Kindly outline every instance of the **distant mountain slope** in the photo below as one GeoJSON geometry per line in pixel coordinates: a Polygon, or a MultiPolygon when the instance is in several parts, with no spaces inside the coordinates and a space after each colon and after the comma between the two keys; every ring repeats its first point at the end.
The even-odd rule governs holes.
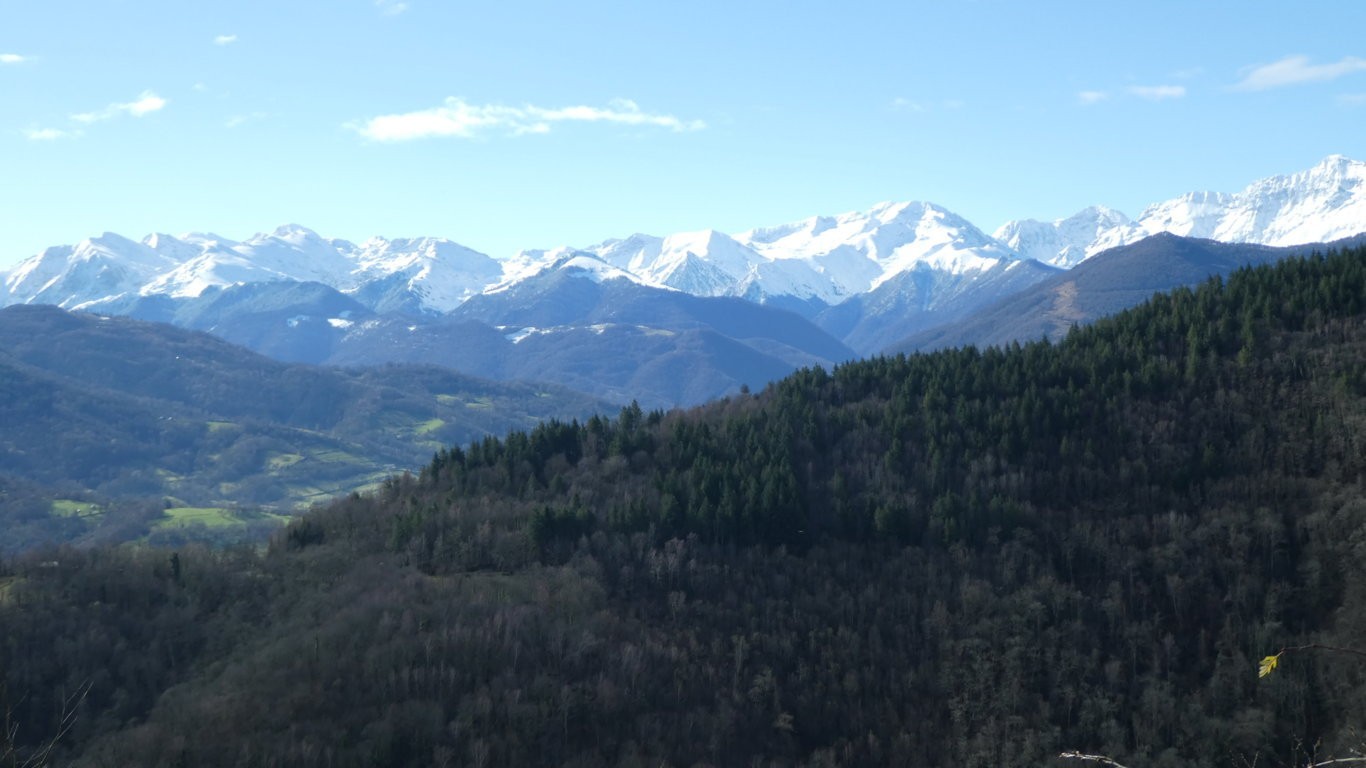
{"type": "Polygon", "coordinates": [[[995,237],[1027,257],[1066,267],[1113,247],[1134,242],[1153,234],[1164,233],[1227,242],[1287,246],[1343,239],[1366,231],[1366,163],[1334,154],[1307,171],[1257,180],[1239,193],[1193,192],[1147,207],[1134,222],[1118,212],[1101,207],[1089,208],[1073,216],[1049,223],[1027,220],[1008,222],[996,231],[995,237]]]}
{"type": "Polygon", "coordinates": [[[552,418],[582,417],[612,406],[557,387],[498,384],[428,367],[396,366],[356,371],[282,364],[204,334],[141,321],[69,313],[46,305],[0,309],[0,443],[0,473],[11,473],[45,483],[83,487],[109,494],[168,495],[196,503],[234,502],[291,505],[359,487],[400,469],[416,466],[438,448],[552,418]]]}
{"type": "Polygon", "coordinates": [[[888,352],[908,352],[974,344],[982,346],[1046,338],[1058,340],[1074,325],[1082,325],[1140,304],[1155,293],[1181,286],[1192,286],[1214,275],[1226,275],[1243,266],[1264,264],[1315,250],[1349,246],[1363,242],[1361,237],[1326,244],[1279,248],[1252,244],[1237,244],[1183,237],[1164,233],[1101,253],[1068,271],[1053,276],[982,310],[965,322],[948,324],[917,333],[888,346],[888,352]]]}
{"type": "Polygon", "coordinates": [[[956,274],[927,268],[915,268],[896,276],[873,289],[820,312],[815,319],[818,325],[863,354],[874,354],[908,335],[943,324],[960,321],[1005,296],[1014,295],[1034,284],[1058,274],[1059,270],[1032,260],[1000,261],[980,271],[956,274]]]}
{"type": "Polygon", "coordinates": [[[422,324],[365,323],[346,333],[328,362],[348,364],[386,360],[440,364],[488,377],[511,380],[548,380],[618,402],[637,400],[648,408],[693,405],[733,392],[746,385],[756,389],[803,366],[835,364],[853,358],[854,352],[797,314],[733,298],[709,298],[643,285],[615,275],[611,266],[585,255],[575,256],[503,290],[478,296],[441,320],[422,324]]]}
{"type": "Polygon", "coordinates": [[[489,257],[447,240],[428,238],[386,240],[377,237],[358,245],[342,240],[325,238],[299,225],[286,225],[240,242],[210,234],[191,233],[180,237],[155,233],[138,242],[110,233],[74,245],[49,248],[4,275],[0,305],[20,303],[46,303],[68,308],[81,308],[139,296],[198,297],[209,289],[279,281],[320,283],[364,297],[374,308],[423,312],[445,312],[502,277],[503,265],[489,257]]]}
{"type": "MultiPolygon", "coordinates": [[[[171,324],[187,329],[205,331],[229,342],[281,361],[320,364],[327,361],[347,329],[360,322],[374,322],[380,316],[352,297],[317,282],[274,281],[208,288],[198,296],[171,297],[166,295],[126,296],[89,305],[87,311],[171,324]]],[[[395,315],[406,324],[420,321],[400,312],[395,315]]]]}

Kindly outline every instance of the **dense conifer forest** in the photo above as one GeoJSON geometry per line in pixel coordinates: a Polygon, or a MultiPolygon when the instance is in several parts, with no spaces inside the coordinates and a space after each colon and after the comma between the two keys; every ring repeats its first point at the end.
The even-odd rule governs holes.
{"type": "Polygon", "coordinates": [[[0,710],[6,718],[0,765],[50,755],[58,765],[491,766],[506,765],[637,766],[1060,765],[1059,752],[1076,749],[1140,766],[1294,766],[1366,750],[1366,662],[1347,653],[1287,652],[1272,675],[1258,679],[1258,660],[1285,647],[1314,643],[1366,648],[1366,248],[1246,269],[1072,332],[1064,341],[883,358],[800,372],[768,388],[683,413],[625,409],[616,417],[543,426],[440,451],[424,470],[315,510],[261,548],[51,548],[0,561],[0,710]]]}

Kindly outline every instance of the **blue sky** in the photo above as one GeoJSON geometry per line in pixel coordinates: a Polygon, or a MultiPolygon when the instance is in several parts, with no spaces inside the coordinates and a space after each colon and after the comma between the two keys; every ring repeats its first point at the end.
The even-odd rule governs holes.
{"type": "Polygon", "coordinates": [[[1304,170],[1333,152],[1366,160],[1366,2],[1328,2],[841,2],[464,2],[456,0],[245,0],[213,4],[163,0],[0,0],[0,270],[50,245],[74,242],[107,230],[138,238],[152,232],[211,231],[236,240],[294,221],[336,238],[443,236],[501,258],[521,248],[585,245],[639,231],[658,234],[707,228],[734,231],[868,207],[882,200],[929,200],[960,213],[988,231],[1010,218],[1058,218],[1097,202],[1137,215],[1144,205],[1196,189],[1237,190],[1259,177],[1304,170]]]}

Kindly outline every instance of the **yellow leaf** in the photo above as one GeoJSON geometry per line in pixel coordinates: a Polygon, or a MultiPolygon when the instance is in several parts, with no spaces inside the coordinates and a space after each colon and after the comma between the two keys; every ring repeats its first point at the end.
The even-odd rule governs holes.
{"type": "Polygon", "coordinates": [[[1268,656],[1262,659],[1259,665],[1259,677],[1266,677],[1275,669],[1278,664],[1280,653],[1268,656]]]}

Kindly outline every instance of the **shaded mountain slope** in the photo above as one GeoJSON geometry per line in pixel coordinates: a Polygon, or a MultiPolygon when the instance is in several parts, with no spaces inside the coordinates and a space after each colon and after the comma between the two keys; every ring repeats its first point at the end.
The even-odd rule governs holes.
{"type": "Polygon", "coordinates": [[[865,355],[877,353],[893,343],[915,332],[975,316],[976,312],[1006,296],[1015,295],[1042,281],[1058,274],[1058,270],[1031,260],[1003,261],[981,272],[954,274],[924,269],[915,269],[902,273],[873,289],[820,312],[814,320],[818,325],[865,355]]]}
{"type": "Polygon", "coordinates": [[[279,363],[205,334],[153,323],[64,312],[51,306],[16,306],[0,310],[0,381],[5,390],[2,471],[53,484],[67,484],[111,494],[169,495],[195,502],[290,503],[321,498],[378,480],[391,471],[417,465],[441,445],[531,424],[550,416],[583,416],[602,407],[601,403],[556,387],[495,384],[439,369],[401,366],[355,371],[279,363]]]}
{"type": "Polygon", "coordinates": [[[992,305],[983,307],[974,315],[962,321],[924,330],[888,346],[888,352],[907,352],[967,345],[995,345],[1046,338],[1058,340],[1074,325],[1081,325],[1139,304],[1156,293],[1182,286],[1193,286],[1214,275],[1227,275],[1242,266],[1272,263],[1288,256],[1336,247],[1347,247],[1362,242],[1362,238],[1354,238],[1336,243],[1287,247],[1226,243],[1182,237],[1164,233],[1101,253],[1064,272],[1042,281],[992,305]]]}

